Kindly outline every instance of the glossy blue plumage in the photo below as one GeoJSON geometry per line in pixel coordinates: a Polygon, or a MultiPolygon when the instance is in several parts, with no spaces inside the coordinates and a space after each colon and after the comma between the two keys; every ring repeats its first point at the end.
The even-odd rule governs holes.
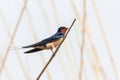
{"type": "Polygon", "coordinates": [[[64,37],[64,34],[60,32],[59,32],[54,35],[50,37],[39,42],[28,46],[24,46],[23,48],[35,47],[40,46],[46,46],[47,43],[49,43],[59,40],[59,39],[64,37]]]}
{"type": "Polygon", "coordinates": [[[50,37],[39,42],[31,45],[25,46],[22,48],[31,48],[29,47],[35,48],[29,51],[23,53],[30,53],[42,50],[44,49],[40,49],[36,47],[44,46],[42,47],[46,48],[46,45],[50,43],[54,42],[61,39],[62,38],[63,38],[65,33],[61,31],[64,29],[68,30],[67,29],[66,27],[60,27],[57,32],[57,33],[50,37]]]}

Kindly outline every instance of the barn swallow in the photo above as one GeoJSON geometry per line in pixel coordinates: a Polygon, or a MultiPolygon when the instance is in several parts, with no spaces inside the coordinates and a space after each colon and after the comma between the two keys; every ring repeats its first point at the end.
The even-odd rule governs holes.
{"type": "Polygon", "coordinates": [[[24,48],[32,48],[34,49],[24,52],[25,53],[31,53],[43,50],[47,49],[45,50],[51,49],[51,50],[56,47],[59,46],[59,45],[63,39],[67,30],[69,29],[65,27],[61,27],[59,28],[58,28],[57,32],[52,36],[37,43],[30,45],[21,47],[24,48]]]}

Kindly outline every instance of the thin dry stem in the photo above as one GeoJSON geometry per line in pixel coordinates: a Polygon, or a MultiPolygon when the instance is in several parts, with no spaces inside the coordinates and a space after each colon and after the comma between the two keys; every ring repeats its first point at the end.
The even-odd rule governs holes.
{"type": "Polygon", "coordinates": [[[64,38],[61,43],[52,55],[50,59],[49,60],[40,73],[36,80],[39,80],[43,73],[46,69],[50,63],[53,59],[54,57],[57,53],[57,52],[66,38],[73,25],[76,20],[75,18],[69,29],[66,33],[65,37],[64,38]]]}
{"type": "Polygon", "coordinates": [[[55,0],[51,0],[51,5],[55,16],[55,20],[56,20],[58,25],[60,25],[59,16],[58,15],[57,8],[55,2],[55,0]]]}
{"type": "Polygon", "coordinates": [[[81,57],[80,55],[81,59],[80,62],[81,60],[80,64],[81,68],[80,66],[80,80],[82,80],[82,76],[84,64],[83,61],[84,63],[83,59],[84,61],[83,56],[84,50],[85,38],[85,28],[86,24],[85,26],[86,22],[86,0],[84,0],[84,10],[83,23],[82,35],[82,39],[81,50],[81,57]]]}
{"type": "Polygon", "coordinates": [[[116,67],[115,60],[114,60],[112,51],[109,45],[108,41],[104,28],[103,23],[100,16],[97,5],[96,4],[95,0],[92,0],[93,5],[95,10],[96,15],[98,19],[99,25],[100,23],[100,27],[103,37],[103,38],[105,42],[106,47],[108,51],[110,60],[112,65],[113,71],[114,69],[114,73],[115,75],[117,80],[120,80],[120,77],[118,71],[116,67]]]}
{"type": "Polygon", "coordinates": [[[4,57],[1,64],[3,65],[0,67],[0,76],[1,74],[3,69],[8,56],[9,49],[13,41],[16,34],[18,28],[21,20],[24,12],[27,4],[27,0],[25,0],[24,4],[19,17],[14,30],[13,32],[13,36],[12,34],[10,42],[8,45],[8,48],[7,49],[4,57]]]}
{"type": "MultiPolygon", "coordinates": [[[[15,46],[13,49],[13,47],[9,49],[11,50],[15,50],[15,51],[16,53],[17,53],[17,58],[20,64],[24,74],[26,78],[26,79],[30,79],[30,78],[27,74],[23,65],[22,60],[21,60],[19,55],[18,52],[18,50],[17,52],[16,49],[17,50],[19,49],[17,48],[16,47],[15,43],[13,41],[13,45],[15,46]]],[[[5,25],[6,31],[9,37],[11,37],[11,34],[9,29],[8,26],[7,22],[4,15],[1,13],[3,21],[5,25]]],[[[22,47],[19,48],[20,50],[21,48],[22,47]]],[[[10,80],[11,80],[11,79],[10,78],[10,80]]]]}
{"type": "MultiPolygon", "coordinates": [[[[38,41],[38,39],[37,36],[35,32],[37,31],[34,28],[33,26],[35,25],[33,24],[31,15],[30,15],[29,9],[26,10],[26,12],[28,16],[29,23],[30,25],[29,26],[30,26],[30,31],[31,32],[35,40],[35,41],[38,41]]],[[[46,74],[49,80],[52,80],[52,76],[51,76],[49,69],[48,69],[46,74]]],[[[44,59],[43,55],[40,55],[41,58],[42,58],[43,63],[45,63],[45,59],[44,59]]],[[[49,20],[44,21],[46,22],[47,26],[48,26],[52,24],[49,24],[49,20]]],[[[42,9],[43,15],[44,15],[44,13],[47,15],[45,11],[43,11],[43,9],[42,9]]],[[[43,8],[43,4],[39,6],[41,6],[41,8],[43,8]]],[[[46,17],[44,16],[46,20],[46,17]]],[[[49,30],[49,31],[51,31],[49,30]]],[[[40,3],[41,4],[41,3],[40,3]]]]}
{"type": "MultiPolygon", "coordinates": [[[[9,80],[13,80],[13,78],[10,73],[10,71],[9,71],[7,66],[5,66],[5,72],[9,80]]],[[[2,56],[0,54],[0,63],[2,60],[2,56]]],[[[1,78],[0,77],[0,79],[1,79],[1,78]]]]}
{"type": "MultiPolygon", "coordinates": [[[[97,64],[93,66],[95,66],[97,70],[96,73],[97,77],[98,75],[97,71],[98,72],[101,72],[102,75],[105,80],[109,80],[108,79],[105,72],[99,57],[98,54],[97,50],[96,49],[95,45],[92,34],[91,33],[91,29],[89,27],[86,31],[91,42],[91,48],[93,52],[94,56],[94,57],[96,60],[94,61],[97,61],[97,64]]],[[[98,79],[99,79],[100,78],[98,78],[98,79]]]]}

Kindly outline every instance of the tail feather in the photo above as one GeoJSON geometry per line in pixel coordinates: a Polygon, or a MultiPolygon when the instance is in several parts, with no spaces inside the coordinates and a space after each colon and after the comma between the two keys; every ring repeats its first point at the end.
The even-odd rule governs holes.
{"type": "Polygon", "coordinates": [[[35,48],[34,49],[24,52],[25,53],[31,53],[43,50],[44,49],[35,48]]]}
{"type": "Polygon", "coordinates": [[[32,46],[30,46],[24,46],[21,48],[28,48],[32,46]]]}

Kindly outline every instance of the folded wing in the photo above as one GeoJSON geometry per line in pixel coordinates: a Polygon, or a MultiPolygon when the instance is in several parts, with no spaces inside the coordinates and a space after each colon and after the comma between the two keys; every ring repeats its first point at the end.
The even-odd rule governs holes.
{"type": "Polygon", "coordinates": [[[38,47],[41,46],[46,46],[47,43],[51,43],[51,42],[59,40],[62,36],[63,38],[63,34],[61,33],[56,33],[56,34],[46,39],[34,44],[26,46],[23,46],[23,48],[38,47]]]}

